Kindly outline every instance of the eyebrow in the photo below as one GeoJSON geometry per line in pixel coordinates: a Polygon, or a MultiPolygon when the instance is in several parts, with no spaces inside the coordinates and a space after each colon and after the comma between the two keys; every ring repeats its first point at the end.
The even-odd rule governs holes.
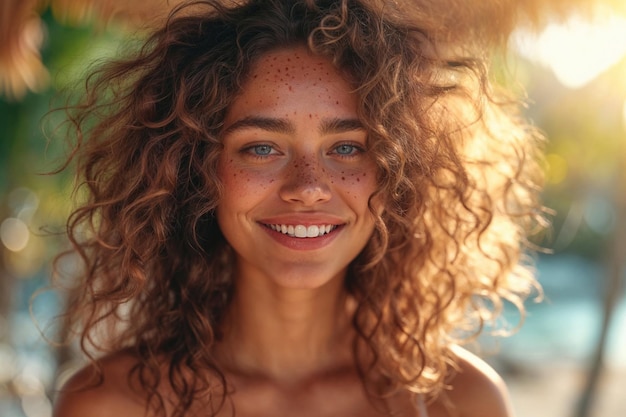
{"type": "MultiPolygon", "coordinates": [[[[296,130],[294,125],[291,121],[284,119],[252,116],[248,116],[235,122],[223,131],[223,135],[228,135],[234,131],[249,128],[256,128],[272,132],[289,134],[293,134],[296,130]]],[[[360,130],[364,130],[364,126],[359,119],[350,119],[330,118],[322,120],[319,130],[321,134],[341,133],[351,131],[360,130]]]]}
{"type": "Polygon", "coordinates": [[[275,118],[259,117],[250,116],[236,121],[223,131],[223,135],[228,135],[234,131],[249,128],[257,128],[271,132],[284,133],[295,133],[295,128],[292,123],[284,119],[275,118]]]}
{"type": "Polygon", "coordinates": [[[341,133],[346,132],[358,130],[364,130],[364,127],[360,120],[356,119],[348,119],[332,118],[330,119],[325,119],[323,120],[319,130],[321,134],[341,133]]]}

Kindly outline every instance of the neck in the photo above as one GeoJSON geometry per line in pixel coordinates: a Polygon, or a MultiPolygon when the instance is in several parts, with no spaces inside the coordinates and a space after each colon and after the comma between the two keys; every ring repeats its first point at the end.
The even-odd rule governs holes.
{"type": "Polygon", "coordinates": [[[216,351],[227,370],[237,373],[271,378],[278,381],[289,382],[352,364],[352,315],[349,308],[348,297],[343,286],[343,279],[336,278],[319,288],[309,289],[293,289],[269,285],[264,280],[238,280],[235,294],[224,322],[224,338],[216,351]]]}

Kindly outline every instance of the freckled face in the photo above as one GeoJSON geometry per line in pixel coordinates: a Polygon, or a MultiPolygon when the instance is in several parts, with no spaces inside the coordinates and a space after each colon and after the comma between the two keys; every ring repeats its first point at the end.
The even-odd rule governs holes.
{"type": "Polygon", "coordinates": [[[357,117],[357,100],[349,83],[327,59],[311,55],[305,47],[298,47],[267,53],[256,62],[240,95],[234,101],[227,114],[222,138],[224,146],[219,165],[219,175],[225,186],[225,191],[217,211],[217,219],[223,234],[236,252],[238,279],[261,279],[291,288],[315,288],[335,278],[343,278],[348,265],[365,246],[374,229],[374,220],[368,208],[368,201],[375,188],[376,168],[367,151],[367,135],[357,117]]]}

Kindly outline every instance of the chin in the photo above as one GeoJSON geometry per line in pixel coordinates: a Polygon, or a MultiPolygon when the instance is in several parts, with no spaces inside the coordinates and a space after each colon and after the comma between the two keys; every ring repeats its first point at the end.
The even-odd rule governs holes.
{"type": "Polygon", "coordinates": [[[286,289],[301,290],[311,290],[320,288],[341,282],[345,279],[347,268],[339,271],[320,271],[319,268],[309,268],[302,265],[284,268],[279,277],[274,276],[273,280],[277,285],[286,289]]]}

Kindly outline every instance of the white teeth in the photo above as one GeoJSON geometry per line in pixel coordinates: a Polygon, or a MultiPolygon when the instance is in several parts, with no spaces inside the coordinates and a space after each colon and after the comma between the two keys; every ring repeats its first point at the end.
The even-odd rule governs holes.
{"type": "Polygon", "coordinates": [[[295,228],[295,236],[301,238],[307,237],[307,229],[305,226],[301,225],[296,225],[295,228]]]}
{"type": "Polygon", "coordinates": [[[293,237],[302,238],[313,238],[321,236],[325,234],[329,233],[337,227],[336,225],[313,225],[309,226],[299,225],[271,224],[267,225],[273,230],[293,237]]]}

